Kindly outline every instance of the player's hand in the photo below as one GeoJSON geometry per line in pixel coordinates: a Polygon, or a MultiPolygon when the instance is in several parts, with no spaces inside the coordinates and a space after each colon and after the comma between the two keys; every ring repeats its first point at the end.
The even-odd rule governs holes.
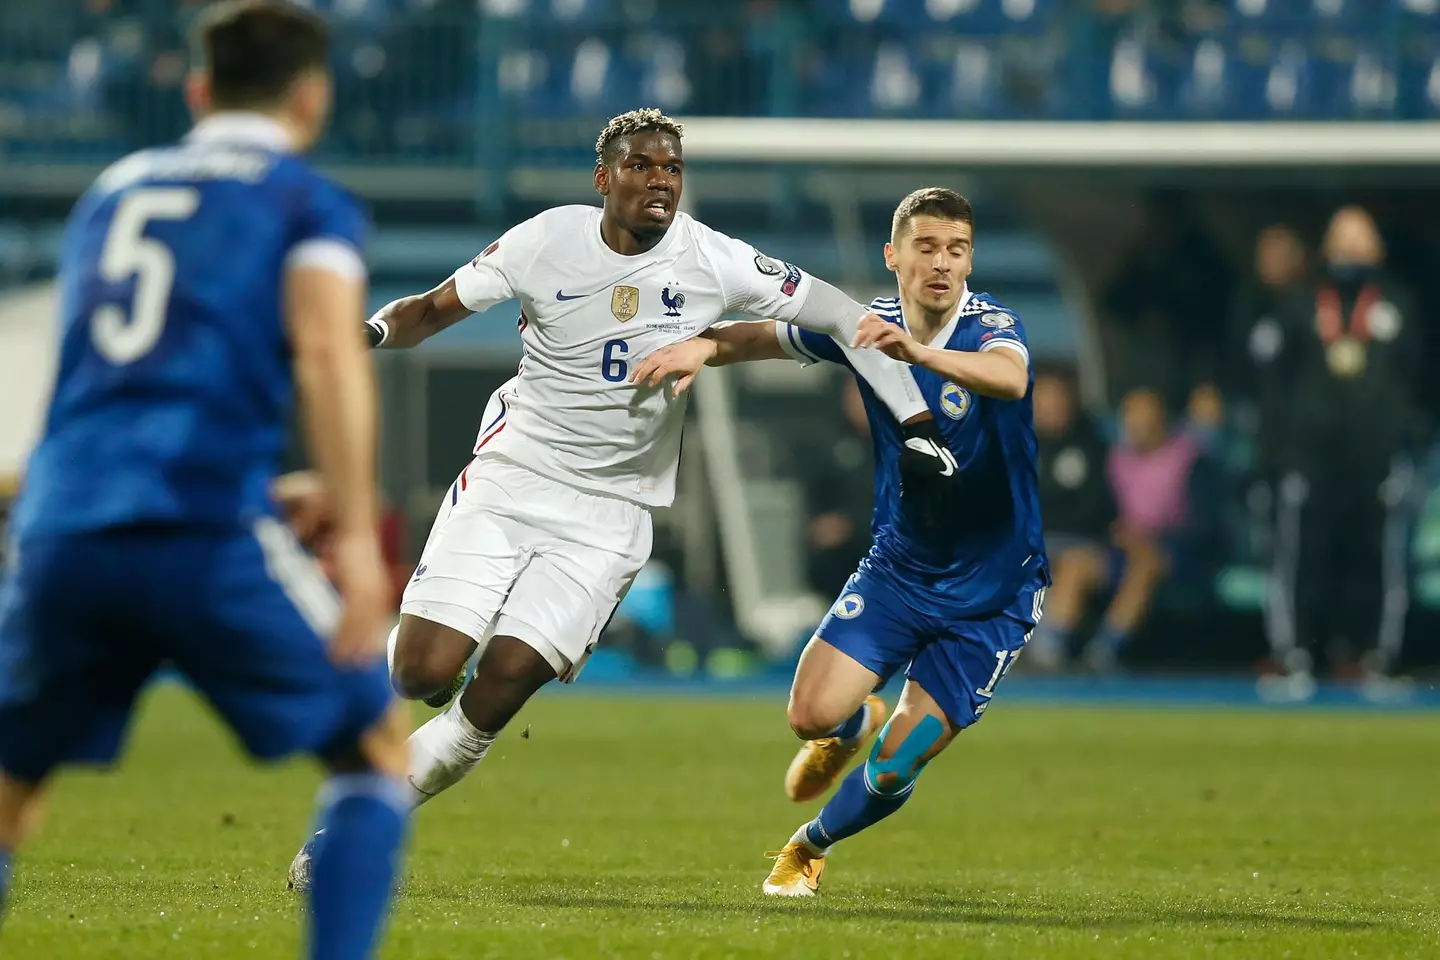
{"type": "Polygon", "coordinates": [[[342,602],[341,617],[327,647],[330,659],[339,666],[362,666],[384,655],[385,640],[392,616],[391,601],[393,586],[382,557],[377,533],[371,531],[337,535],[333,549],[333,560],[336,580],[342,602]]]}
{"type": "Polygon", "coordinates": [[[717,345],[713,340],[703,337],[694,337],[687,340],[665,346],[647,356],[636,366],[629,379],[631,383],[641,386],[660,387],[667,378],[674,377],[673,395],[678,397],[686,391],[702,368],[716,355],[717,345]]]}
{"type": "Polygon", "coordinates": [[[852,347],[858,348],[875,347],[894,359],[913,364],[919,364],[925,348],[920,344],[900,325],[888,322],[871,312],[861,319],[852,347]]]}
{"type": "Polygon", "coordinates": [[[959,494],[960,474],[956,459],[946,443],[933,416],[905,423],[902,427],[903,440],[899,463],[902,507],[912,512],[916,519],[928,526],[946,526],[953,516],[959,494]]]}
{"type": "Polygon", "coordinates": [[[319,474],[313,471],[297,471],[277,477],[271,485],[271,494],[295,536],[302,544],[311,549],[333,521],[333,505],[319,474]]]}

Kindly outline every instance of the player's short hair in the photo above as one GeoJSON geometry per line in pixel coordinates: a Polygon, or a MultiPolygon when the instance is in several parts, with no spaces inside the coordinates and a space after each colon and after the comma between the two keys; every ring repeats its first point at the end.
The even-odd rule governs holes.
{"type": "Polygon", "coordinates": [[[618,115],[609,120],[598,136],[595,146],[597,164],[610,165],[618,159],[618,151],[622,141],[627,141],[637,133],[652,131],[670,135],[680,142],[683,136],[683,126],[656,108],[641,108],[618,115]]]}
{"type": "Polygon", "coordinates": [[[895,210],[892,221],[892,240],[899,238],[912,219],[921,216],[927,216],[974,225],[973,209],[969,201],[956,191],[942,187],[926,187],[913,192],[902,200],[895,210]]]}
{"type": "Polygon", "coordinates": [[[204,10],[192,29],[192,62],[206,71],[210,80],[212,103],[219,109],[265,108],[281,102],[299,78],[309,71],[326,68],[329,32],[321,16],[285,0],[226,0],[204,10]]]}

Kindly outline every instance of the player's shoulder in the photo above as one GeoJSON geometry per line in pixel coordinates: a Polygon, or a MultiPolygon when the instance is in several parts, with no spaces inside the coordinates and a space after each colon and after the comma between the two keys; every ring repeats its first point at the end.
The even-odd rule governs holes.
{"type": "Polygon", "coordinates": [[[899,324],[903,323],[902,318],[900,299],[896,296],[875,297],[871,302],[868,309],[888,322],[899,324]]]}
{"type": "Polygon", "coordinates": [[[501,240],[510,245],[518,244],[528,249],[538,250],[557,244],[580,244],[589,233],[591,226],[599,218],[599,208],[583,204],[568,204],[548,208],[513,226],[501,240]]]}
{"type": "Polygon", "coordinates": [[[989,293],[973,293],[960,310],[960,319],[968,325],[974,325],[991,330],[1011,330],[1020,326],[1020,319],[1015,311],[1001,303],[989,293]]]}

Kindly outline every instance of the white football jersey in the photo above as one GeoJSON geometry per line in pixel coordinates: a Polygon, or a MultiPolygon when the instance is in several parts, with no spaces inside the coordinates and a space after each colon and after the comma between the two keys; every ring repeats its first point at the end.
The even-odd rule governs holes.
{"type": "Polygon", "coordinates": [[[740,313],[793,321],[809,291],[811,279],[792,265],[760,255],[752,246],[715,231],[679,212],[659,245],[637,256],[622,256],[605,245],[600,234],[601,209],[574,204],[553,208],[512,228],[453,276],[463,305],[476,312],[513,298],[520,300],[523,356],[517,376],[502,388],[483,421],[474,452],[500,454],[546,476],[580,487],[659,507],[672,503],[687,396],[673,398],[668,388],[635,387],[627,381],[635,364],[657,349],[697,335],[729,315],[740,313]]]}

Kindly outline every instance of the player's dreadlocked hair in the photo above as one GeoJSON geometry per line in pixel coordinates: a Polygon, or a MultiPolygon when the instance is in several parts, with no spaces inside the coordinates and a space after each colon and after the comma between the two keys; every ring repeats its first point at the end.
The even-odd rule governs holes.
{"type": "Polygon", "coordinates": [[[678,141],[682,139],[683,126],[655,108],[642,108],[621,114],[610,119],[598,136],[595,147],[598,163],[608,165],[616,159],[614,154],[620,142],[640,132],[653,131],[671,135],[678,141]]]}
{"type": "Polygon", "coordinates": [[[911,219],[920,216],[927,216],[970,224],[973,228],[973,210],[969,201],[956,191],[941,187],[927,187],[913,192],[902,200],[894,212],[892,223],[892,240],[898,238],[911,219]]]}

